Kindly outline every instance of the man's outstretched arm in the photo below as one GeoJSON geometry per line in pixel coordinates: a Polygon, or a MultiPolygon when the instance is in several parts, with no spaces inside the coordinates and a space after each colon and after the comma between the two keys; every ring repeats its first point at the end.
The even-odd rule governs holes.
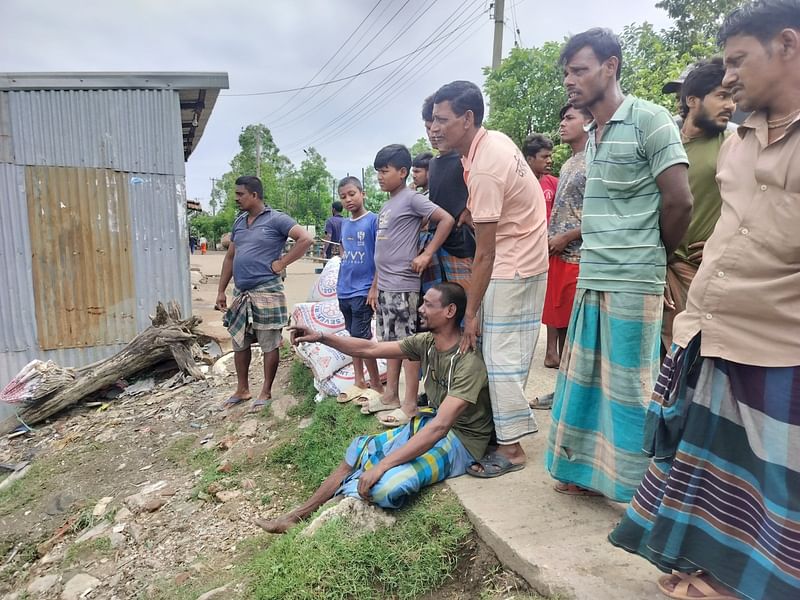
{"type": "Polygon", "coordinates": [[[370,358],[401,359],[407,358],[401,347],[399,342],[376,342],[369,340],[321,333],[299,326],[290,328],[292,345],[303,342],[312,343],[322,343],[350,356],[361,358],[370,358]]]}

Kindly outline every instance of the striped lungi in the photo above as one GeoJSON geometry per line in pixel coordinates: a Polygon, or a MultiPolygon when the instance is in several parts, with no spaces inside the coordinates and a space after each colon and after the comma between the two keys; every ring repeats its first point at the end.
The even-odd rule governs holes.
{"type": "Polygon", "coordinates": [[[540,328],[542,311],[547,283],[547,273],[534,276],[508,280],[492,279],[487,288],[481,308],[480,340],[483,358],[487,368],[490,397],[497,441],[501,444],[513,444],[525,436],[538,431],[538,426],[525,395],[525,389],[540,328]]]}
{"type": "Polygon", "coordinates": [[[223,324],[228,330],[232,338],[234,345],[243,346],[246,334],[254,334],[259,330],[271,330],[280,329],[288,323],[288,313],[283,284],[279,277],[275,277],[267,282],[249,290],[241,291],[234,288],[234,300],[224,315],[223,324]]]}
{"type": "MultiPolygon", "coordinates": [[[[423,294],[436,284],[445,281],[459,283],[468,293],[472,270],[473,259],[469,257],[463,258],[456,257],[443,248],[440,247],[433,256],[430,264],[421,275],[421,290],[423,294]]],[[[433,232],[422,231],[420,235],[420,248],[424,249],[433,237],[433,232]]]]}
{"type": "MultiPolygon", "coordinates": [[[[422,488],[448,478],[462,475],[474,460],[452,429],[429,450],[411,461],[389,469],[371,489],[371,502],[384,508],[400,508],[410,495],[418,492],[422,488]]],[[[387,430],[379,435],[361,436],[352,441],[346,452],[345,461],[355,469],[345,480],[335,494],[359,498],[357,488],[361,474],[377,465],[383,458],[404,445],[436,415],[432,409],[420,409],[421,413],[404,426],[387,430]]]]}
{"type": "Polygon", "coordinates": [[[621,523],[608,538],[614,544],[644,557],[666,572],[703,570],[745,599],[772,600],[800,598],[800,366],[771,368],[742,365],[718,358],[698,358],[699,335],[684,350],[673,347],[674,355],[666,358],[647,418],[648,424],[645,449],[655,456],[621,523]]]}
{"type": "Polygon", "coordinates": [[[597,491],[612,500],[626,502],[631,499],[647,468],[649,459],[641,450],[647,406],[658,375],[661,319],[663,296],[620,292],[604,292],[578,289],[555,389],[552,420],[545,457],[547,467],[554,479],[597,491]]]}

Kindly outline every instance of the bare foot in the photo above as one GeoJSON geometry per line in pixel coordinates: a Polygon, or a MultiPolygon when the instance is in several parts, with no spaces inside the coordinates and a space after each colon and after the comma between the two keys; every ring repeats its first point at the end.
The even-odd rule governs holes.
{"type": "Polygon", "coordinates": [[[555,491],[566,495],[581,496],[602,496],[601,493],[570,483],[557,482],[554,486],[555,491]]]}
{"type": "Polygon", "coordinates": [[[300,518],[289,513],[276,519],[270,520],[256,518],[253,522],[267,532],[279,534],[288,531],[293,526],[300,521],[300,518]]]}
{"type": "Polygon", "coordinates": [[[558,368],[560,364],[560,359],[557,354],[553,355],[554,354],[546,354],[544,361],[544,366],[547,368],[558,368]]]}
{"type": "Polygon", "coordinates": [[[713,596],[733,600],[737,600],[737,596],[732,595],[730,590],[706,573],[698,572],[693,574],[676,572],[671,575],[665,575],[658,579],[658,585],[662,592],[672,594],[676,592],[687,597],[700,599],[713,596]]]}

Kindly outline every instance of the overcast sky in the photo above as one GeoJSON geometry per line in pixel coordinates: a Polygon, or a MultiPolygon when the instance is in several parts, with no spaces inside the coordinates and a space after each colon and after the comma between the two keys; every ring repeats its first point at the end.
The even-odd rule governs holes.
{"type": "MultiPolygon", "coordinates": [[[[228,171],[230,159],[238,150],[237,136],[245,125],[263,121],[272,131],[280,150],[299,166],[304,149],[314,145],[326,159],[330,172],[337,178],[349,173],[361,176],[361,168],[372,163],[376,150],[389,143],[411,144],[425,133],[418,113],[423,99],[444,83],[460,78],[483,84],[482,68],[491,62],[493,28],[486,0],[293,0],[277,2],[191,0],[0,0],[0,72],[57,71],[223,71],[229,74],[230,88],[221,93],[200,143],[186,165],[187,193],[207,205],[211,178],[228,171]],[[348,81],[299,93],[241,96],[233,95],[280,90],[347,76],[392,62],[396,62],[348,81]]],[[[667,15],[649,2],[578,0],[563,1],[505,0],[504,56],[514,44],[516,28],[521,45],[530,47],[596,26],[606,26],[618,31],[627,23],[649,21],[659,28],[669,26],[667,15]]]]}

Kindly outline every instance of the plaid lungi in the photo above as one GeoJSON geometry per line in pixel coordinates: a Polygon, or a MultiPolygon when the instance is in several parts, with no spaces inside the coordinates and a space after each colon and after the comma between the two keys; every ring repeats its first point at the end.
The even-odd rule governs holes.
{"type": "Polygon", "coordinates": [[[538,425],[525,395],[525,387],[540,329],[542,311],[547,283],[547,273],[534,276],[509,280],[492,279],[485,293],[481,310],[481,348],[488,375],[490,397],[497,441],[501,444],[513,444],[523,437],[538,431],[538,425]]]}
{"type": "Polygon", "coordinates": [[[283,284],[279,276],[250,290],[242,291],[234,288],[234,299],[223,319],[223,324],[228,330],[235,344],[242,346],[246,335],[257,330],[269,330],[280,329],[288,323],[288,313],[283,284]]]}
{"type": "MultiPolygon", "coordinates": [[[[400,508],[410,496],[424,487],[445,479],[462,475],[474,460],[452,429],[428,451],[411,461],[389,469],[371,489],[371,502],[384,508],[400,508]]],[[[345,461],[354,468],[354,472],[345,479],[335,494],[359,498],[357,489],[360,475],[377,465],[383,458],[404,445],[436,415],[433,409],[421,408],[420,413],[404,426],[391,429],[377,435],[358,437],[352,441],[346,452],[345,461]]]]}
{"type": "MultiPolygon", "coordinates": [[[[469,257],[461,258],[454,256],[444,249],[440,247],[432,258],[429,267],[421,274],[421,290],[423,294],[436,284],[445,281],[459,283],[468,293],[472,270],[472,263],[473,259],[469,257]]],[[[433,237],[433,232],[423,231],[420,235],[420,249],[424,249],[433,237]]]]}
{"type": "Polygon", "coordinates": [[[610,499],[623,502],[630,501],[650,462],[641,449],[647,408],[659,369],[661,319],[663,296],[621,292],[604,292],[578,289],[555,389],[552,420],[545,457],[547,468],[555,479],[597,491],[610,499]]]}
{"type": "Polygon", "coordinates": [[[647,416],[646,451],[655,457],[618,527],[608,537],[613,544],[644,557],[666,572],[703,570],[743,598],[770,600],[800,598],[800,438],[800,367],[759,367],[734,363],[723,359],[699,357],[700,339],[697,335],[684,350],[673,346],[673,354],[665,359],[647,416]]]}

